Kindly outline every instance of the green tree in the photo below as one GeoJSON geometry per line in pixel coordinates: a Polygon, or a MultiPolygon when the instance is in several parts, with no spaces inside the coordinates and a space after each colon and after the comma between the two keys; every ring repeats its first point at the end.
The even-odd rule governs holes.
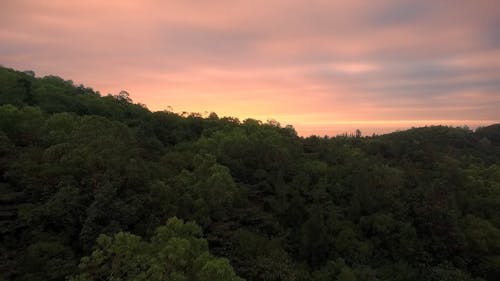
{"type": "Polygon", "coordinates": [[[168,220],[166,225],[158,227],[155,235],[147,242],[140,237],[129,233],[119,232],[112,237],[105,235],[99,236],[95,249],[90,256],[83,257],[80,265],[81,273],[70,278],[71,281],[106,280],[124,281],[129,280],[163,280],[194,281],[201,280],[228,281],[243,281],[235,273],[228,260],[212,256],[208,251],[207,241],[201,237],[202,233],[201,228],[192,222],[185,222],[175,217],[168,220]]]}

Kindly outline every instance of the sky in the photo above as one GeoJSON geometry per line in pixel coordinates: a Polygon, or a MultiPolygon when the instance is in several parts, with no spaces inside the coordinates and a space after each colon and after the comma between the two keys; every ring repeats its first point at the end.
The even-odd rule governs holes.
{"type": "Polygon", "coordinates": [[[134,1],[0,0],[0,65],[20,70],[33,70],[39,76],[53,74],[93,88],[104,94],[126,90],[134,101],[142,103],[154,111],[170,108],[177,112],[215,112],[219,115],[263,120],[274,119],[285,125],[292,124],[301,135],[333,135],[361,129],[363,134],[384,133],[405,128],[437,124],[472,127],[500,122],[500,0],[449,0],[432,1],[352,0],[348,1],[320,0],[268,0],[264,1],[218,0],[140,0],[134,1]]]}

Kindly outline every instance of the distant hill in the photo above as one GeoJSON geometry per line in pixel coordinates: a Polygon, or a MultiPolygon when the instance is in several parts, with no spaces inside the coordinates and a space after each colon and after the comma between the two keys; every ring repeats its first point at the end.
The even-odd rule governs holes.
{"type": "Polygon", "coordinates": [[[299,137],[292,126],[281,127],[278,123],[218,116],[214,113],[204,117],[197,113],[179,114],[167,111],[151,112],[143,105],[133,103],[127,92],[104,96],[90,88],[53,76],[38,78],[31,72],[22,72],[0,67],[0,221],[2,236],[0,246],[0,280],[160,280],[497,280],[500,275],[500,123],[472,130],[442,126],[424,127],[378,136],[299,137]]]}

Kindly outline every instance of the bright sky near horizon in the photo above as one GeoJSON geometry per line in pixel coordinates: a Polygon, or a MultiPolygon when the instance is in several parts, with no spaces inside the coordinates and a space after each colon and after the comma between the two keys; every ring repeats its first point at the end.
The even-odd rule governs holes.
{"type": "Polygon", "coordinates": [[[134,1],[0,0],[0,65],[21,70],[34,70],[38,76],[53,74],[91,87],[105,94],[127,90],[135,102],[145,103],[151,110],[162,110],[170,106],[177,112],[217,112],[219,116],[235,116],[239,118],[276,119],[281,123],[294,125],[301,134],[336,134],[361,129],[365,134],[382,133],[410,127],[436,124],[477,126],[500,122],[500,0],[422,0],[404,1],[382,0],[367,1],[289,0],[244,1],[238,0],[152,0],[134,1]]]}

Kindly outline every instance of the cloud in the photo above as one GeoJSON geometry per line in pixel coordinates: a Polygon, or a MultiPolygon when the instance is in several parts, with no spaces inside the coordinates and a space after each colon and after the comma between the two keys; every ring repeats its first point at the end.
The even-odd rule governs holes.
{"type": "Polygon", "coordinates": [[[497,26],[500,22],[498,1],[411,1],[377,0],[372,1],[276,0],[257,2],[238,0],[199,1],[195,0],[96,1],[48,1],[21,0],[3,2],[0,14],[0,64],[20,69],[33,69],[40,75],[55,74],[91,86],[105,93],[127,89],[135,100],[147,104],[150,109],[159,110],[170,106],[179,111],[216,111],[222,115],[236,115],[241,118],[274,118],[300,127],[304,124],[345,122],[355,120],[457,120],[499,120],[500,94],[500,39],[497,26]]]}

